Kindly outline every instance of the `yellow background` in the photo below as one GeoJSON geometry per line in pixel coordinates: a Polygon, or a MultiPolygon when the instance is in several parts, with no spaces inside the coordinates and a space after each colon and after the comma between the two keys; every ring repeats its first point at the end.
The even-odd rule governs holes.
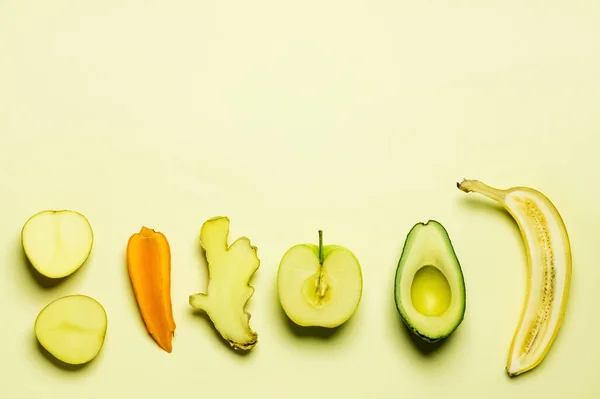
{"type": "Polygon", "coordinates": [[[596,1],[303,1],[1,1],[0,8],[0,286],[1,398],[194,398],[600,398],[598,316],[600,269],[598,262],[600,90],[600,7],[596,1]],[[546,193],[562,213],[571,235],[574,258],[572,289],[564,325],[545,362],[535,370],[511,381],[504,370],[508,348],[525,298],[526,259],[516,223],[489,200],[459,192],[454,184],[465,176],[496,186],[530,185],[546,193]],[[406,234],[414,223],[436,218],[448,229],[463,267],[468,292],[465,321],[448,341],[431,353],[421,351],[401,323],[393,302],[393,276],[406,234]],[[274,287],[278,262],[290,245],[317,241],[317,229],[323,229],[325,241],[349,247],[361,261],[364,275],[363,301],[351,321],[330,336],[313,336],[291,326],[282,315],[274,287]],[[240,357],[221,342],[211,325],[188,306],[188,295],[205,290],[207,277],[197,241],[202,222],[218,214],[231,217],[231,239],[246,234],[258,248],[261,266],[252,283],[257,289],[248,306],[260,341],[250,354],[240,357]],[[172,298],[177,329],[171,356],[160,350],[145,333],[132,296],[123,258],[127,239],[144,225],[165,233],[171,243],[173,260],[172,298]],[[80,271],[56,287],[42,288],[26,267],[20,246],[19,231],[28,217],[42,209],[71,208],[87,215],[97,237],[90,260],[80,271]],[[94,362],[76,372],[60,369],[39,353],[31,327],[37,314],[51,299],[79,292],[100,300],[109,314],[109,330],[102,353],[94,362]]]}

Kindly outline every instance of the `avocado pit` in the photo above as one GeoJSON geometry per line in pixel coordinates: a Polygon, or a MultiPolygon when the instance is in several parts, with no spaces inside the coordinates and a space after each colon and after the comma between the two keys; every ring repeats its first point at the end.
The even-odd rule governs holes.
{"type": "Polygon", "coordinates": [[[418,312],[426,316],[435,317],[443,315],[450,306],[452,297],[451,288],[447,279],[441,271],[437,267],[430,265],[426,265],[419,269],[415,274],[411,287],[411,297],[413,305],[418,312]]]}

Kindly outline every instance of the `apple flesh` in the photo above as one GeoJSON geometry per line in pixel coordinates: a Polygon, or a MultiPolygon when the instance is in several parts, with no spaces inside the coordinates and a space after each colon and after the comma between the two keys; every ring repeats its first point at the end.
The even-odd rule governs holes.
{"type": "Polygon", "coordinates": [[[98,354],[103,346],[107,329],[107,315],[102,305],[94,299],[84,295],[70,295],[55,300],[42,309],[35,321],[34,330],[38,341],[44,349],[61,362],[71,365],[81,365],[94,359],[98,354]]]}
{"type": "Polygon", "coordinates": [[[69,210],[46,210],[38,213],[29,218],[23,227],[21,234],[21,238],[23,249],[31,265],[42,275],[48,278],[57,279],[66,277],[78,270],[85,262],[90,255],[94,239],[91,226],[87,219],[80,213],[69,210]]]}
{"type": "Polygon", "coordinates": [[[312,326],[331,328],[335,328],[349,320],[357,308],[361,299],[363,282],[361,268],[359,262],[352,252],[346,248],[339,245],[331,245],[323,246],[322,231],[319,231],[319,245],[307,244],[301,244],[294,246],[287,251],[280,262],[277,279],[277,287],[279,299],[282,307],[287,316],[296,324],[307,327],[312,326]]]}

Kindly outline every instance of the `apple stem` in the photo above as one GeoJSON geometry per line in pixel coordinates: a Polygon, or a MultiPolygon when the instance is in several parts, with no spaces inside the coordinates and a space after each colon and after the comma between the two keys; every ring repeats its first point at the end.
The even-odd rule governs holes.
{"type": "Polygon", "coordinates": [[[319,261],[322,266],[323,263],[323,250],[322,252],[323,244],[323,231],[321,230],[318,231],[319,237],[319,261]]]}

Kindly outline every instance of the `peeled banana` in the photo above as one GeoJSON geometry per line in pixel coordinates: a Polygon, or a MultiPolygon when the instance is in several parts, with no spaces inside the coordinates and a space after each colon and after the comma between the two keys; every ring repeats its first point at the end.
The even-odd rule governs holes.
{"type": "Polygon", "coordinates": [[[467,193],[472,192],[481,194],[501,204],[517,222],[526,247],[528,266],[528,277],[525,304],[509,350],[506,372],[512,377],[522,374],[536,367],[543,361],[554,341],[561,326],[568,298],[572,271],[572,258],[569,237],[563,220],[556,208],[546,196],[537,190],[527,187],[514,187],[504,190],[491,187],[479,181],[466,179],[456,185],[459,189],[467,193]]]}

